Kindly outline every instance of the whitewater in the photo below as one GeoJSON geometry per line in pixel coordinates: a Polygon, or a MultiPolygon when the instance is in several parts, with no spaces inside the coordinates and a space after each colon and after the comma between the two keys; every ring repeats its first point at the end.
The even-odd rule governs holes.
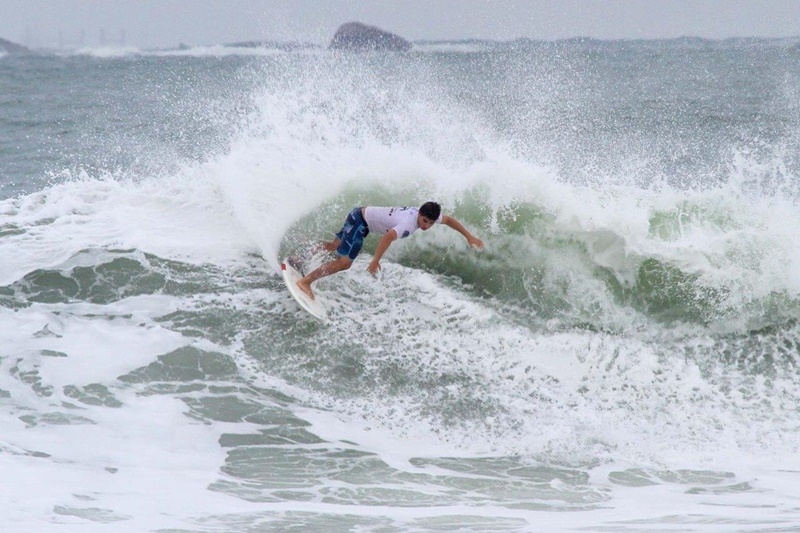
{"type": "Polygon", "coordinates": [[[423,531],[790,531],[800,528],[800,40],[575,41],[417,43],[409,53],[338,54],[321,49],[198,48],[175,51],[103,50],[0,56],[0,530],[84,532],[423,531]],[[359,205],[417,205],[434,199],[487,244],[484,250],[469,249],[460,235],[439,227],[392,244],[377,278],[365,272],[375,238],[349,271],[316,283],[331,320],[323,325],[304,314],[282,285],[279,259],[338,232],[348,211],[359,205]]]}

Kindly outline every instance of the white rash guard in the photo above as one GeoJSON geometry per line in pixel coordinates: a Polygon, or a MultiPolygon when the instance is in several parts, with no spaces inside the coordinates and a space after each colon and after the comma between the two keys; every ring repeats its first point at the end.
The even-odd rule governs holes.
{"type": "MultiPolygon", "coordinates": [[[[370,232],[374,231],[380,234],[384,234],[393,228],[396,232],[398,238],[406,238],[419,228],[417,222],[419,211],[419,207],[366,207],[364,211],[364,217],[370,232]]],[[[443,219],[443,215],[441,213],[436,223],[441,223],[443,219]]]]}

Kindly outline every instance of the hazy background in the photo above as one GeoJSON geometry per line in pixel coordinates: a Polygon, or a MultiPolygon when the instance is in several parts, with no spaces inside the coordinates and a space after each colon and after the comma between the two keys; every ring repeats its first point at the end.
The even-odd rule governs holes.
{"type": "Polygon", "coordinates": [[[226,43],[250,40],[298,41],[321,44],[327,43],[339,25],[349,21],[361,21],[397,33],[410,40],[437,40],[475,38],[506,40],[521,37],[549,39],[583,36],[606,39],[627,38],[672,38],[682,36],[721,38],[740,36],[783,37],[800,35],[800,0],[500,0],[375,0],[0,0],[0,37],[36,48],[67,48],[123,45],[144,48],[173,47],[180,43],[194,45],[226,43]]]}

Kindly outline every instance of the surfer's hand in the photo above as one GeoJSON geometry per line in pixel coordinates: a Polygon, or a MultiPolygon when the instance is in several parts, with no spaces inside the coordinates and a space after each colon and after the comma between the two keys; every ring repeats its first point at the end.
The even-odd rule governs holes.
{"type": "Polygon", "coordinates": [[[467,239],[470,247],[475,247],[479,249],[483,249],[484,247],[484,242],[480,239],[476,237],[472,236],[467,239]]]}
{"type": "Polygon", "coordinates": [[[372,260],[374,261],[371,261],[367,268],[368,271],[371,275],[376,276],[378,271],[381,270],[380,262],[372,260]]]}

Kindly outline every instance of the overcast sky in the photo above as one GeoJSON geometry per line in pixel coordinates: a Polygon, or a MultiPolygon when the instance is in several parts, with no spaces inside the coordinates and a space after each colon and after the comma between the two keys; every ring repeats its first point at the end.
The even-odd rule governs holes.
{"type": "Polygon", "coordinates": [[[121,44],[143,48],[172,47],[178,44],[213,44],[252,40],[298,41],[327,44],[340,23],[358,21],[377,26],[412,40],[432,40],[474,38],[505,40],[521,37],[548,39],[583,36],[607,39],[626,38],[670,38],[684,36],[719,38],[742,36],[788,37],[800,35],[800,0],[0,0],[0,37],[34,47],[117,46],[121,44]]]}

